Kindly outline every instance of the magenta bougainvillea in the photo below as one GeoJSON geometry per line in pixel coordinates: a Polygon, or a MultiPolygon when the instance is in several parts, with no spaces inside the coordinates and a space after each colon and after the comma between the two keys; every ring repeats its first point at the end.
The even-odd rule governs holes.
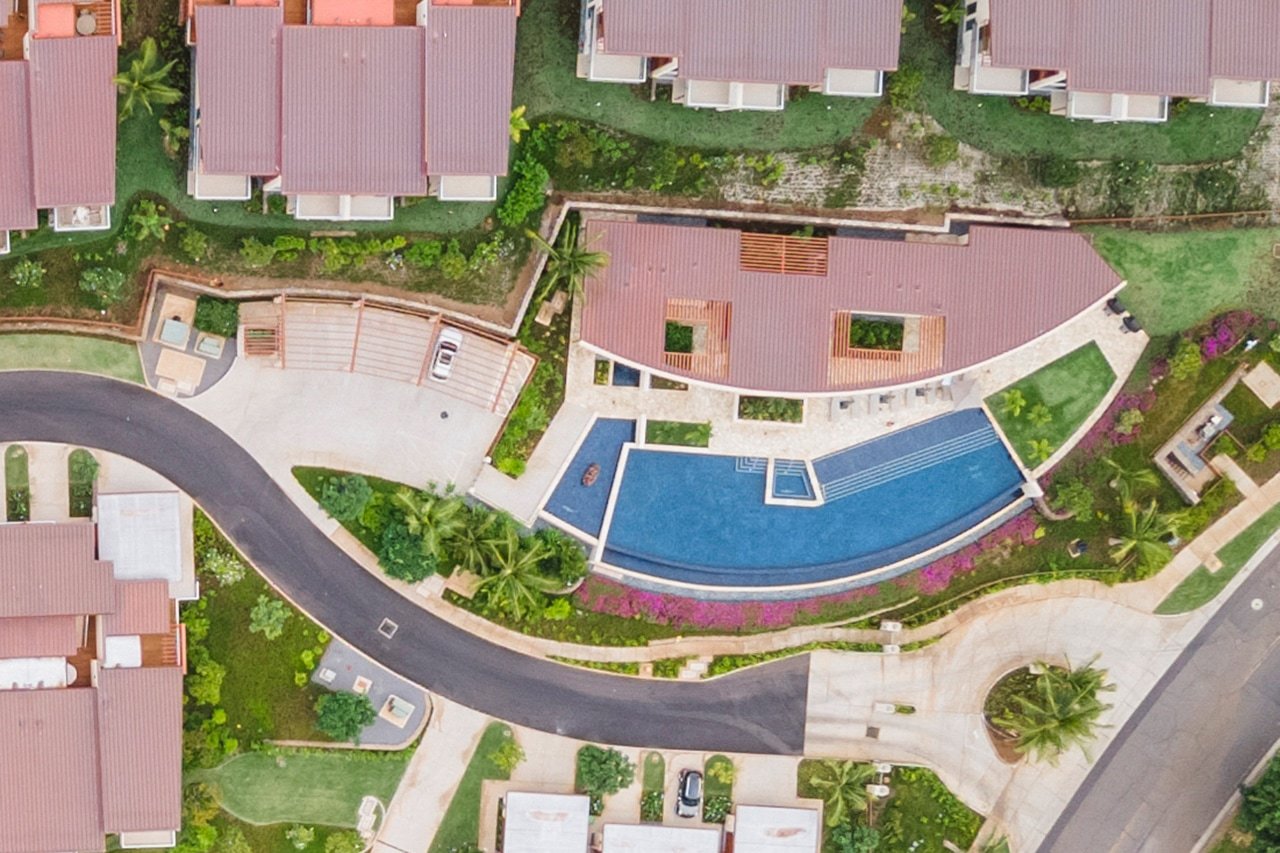
{"type": "MultiPolygon", "coordinates": [[[[873,597],[878,594],[878,586],[871,585],[836,594],[805,599],[767,602],[742,602],[710,601],[637,589],[613,580],[592,575],[575,594],[577,606],[595,612],[631,619],[637,618],[677,628],[733,632],[783,628],[796,623],[803,616],[820,616],[827,609],[873,597]]],[[[1033,513],[1026,511],[973,543],[917,571],[895,579],[894,584],[926,594],[934,594],[944,590],[954,576],[972,571],[981,555],[1011,543],[1025,545],[1035,542],[1036,520],[1033,513]]]]}
{"type": "Polygon", "coordinates": [[[1225,354],[1235,347],[1258,322],[1258,317],[1249,310],[1237,310],[1221,315],[1211,322],[1209,332],[1202,337],[1200,342],[1201,352],[1205,360],[1211,360],[1225,354]]]}

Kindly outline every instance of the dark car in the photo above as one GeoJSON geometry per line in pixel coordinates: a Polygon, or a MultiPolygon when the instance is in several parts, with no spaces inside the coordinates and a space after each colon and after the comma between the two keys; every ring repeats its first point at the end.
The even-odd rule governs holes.
{"type": "Polygon", "coordinates": [[[676,802],[676,812],[677,816],[688,818],[698,816],[703,796],[703,778],[700,772],[693,770],[685,770],[680,773],[676,802]]]}

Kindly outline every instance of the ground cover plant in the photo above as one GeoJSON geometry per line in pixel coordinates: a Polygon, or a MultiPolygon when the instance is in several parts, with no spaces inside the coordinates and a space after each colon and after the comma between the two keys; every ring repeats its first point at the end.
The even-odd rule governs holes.
{"type": "Polygon", "coordinates": [[[1050,454],[1070,438],[1101,401],[1114,383],[1115,374],[1097,345],[1091,342],[987,398],[986,403],[1000,427],[1024,463],[1032,468],[1049,457],[1042,452],[1048,447],[1050,454]]]}
{"type": "Polygon", "coordinates": [[[474,849],[478,839],[481,787],[484,780],[505,780],[510,778],[510,770],[494,760],[500,749],[514,739],[512,731],[503,723],[491,723],[484,731],[447,809],[429,849],[429,853],[452,853],[459,850],[474,849]]]}
{"type": "Polygon", "coordinates": [[[10,522],[25,521],[30,520],[30,490],[28,456],[27,451],[20,445],[11,445],[6,448],[4,457],[6,494],[5,499],[6,520],[10,522]]]}
{"type": "Polygon", "coordinates": [[[799,399],[790,399],[774,397],[760,397],[741,395],[738,399],[737,413],[739,418],[750,420],[758,420],[797,423],[803,422],[804,408],[804,401],[799,399]]]}

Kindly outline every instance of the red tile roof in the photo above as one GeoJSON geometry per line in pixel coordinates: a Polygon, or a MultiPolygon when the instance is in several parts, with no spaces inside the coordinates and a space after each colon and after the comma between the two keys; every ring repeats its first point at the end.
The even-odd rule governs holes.
{"type": "Polygon", "coordinates": [[[885,239],[831,238],[827,276],[742,272],[739,230],[587,219],[585,237],[592,247],[610,253],[609,266],[587,284],[581,340],[625,361],[696,379],[700,376],[664,365],[664,326],[670,298],[729,303],[728,371],[717,383],[741,389],[780,393],[829,392],[894,384],[957,372],[1034,340],[1115,291],[1122,282],[1080,235],[1064,230],[973,226],[966,246],[885,239]],[[848,384],[833,381],[832,349],[836,315],[845,312],[944,318],[945,333],[940,367],[872,383],[848,384]]]}
{"type": "Polygon", "coordinates": [[[100,851],[104,849],[96,735],[96,691],[90,689],[0,690],[0,806],[0,853],[31,853],[35,851],[100,851]]]}
{"type": "Polygon", "coordinates": [[[117,115],[117,92],[112,80],[117,68],[117,45],[114,36],[91,36],[61,39],[35,39],[30,46],[30,93],[32,150],[34,154],[34,194],[37,207],[46,208],[70,205],[114,204],[117,115]]]}
{"type": "Polygon", "coordinates": [[[902,0],[657,0],[603,0],[604,40],[606,53],[679,57],[681,76],[690,79],[785,83],[795,85],[817,85],[823,82],[826,68],[893,70],[898,65],[902,0]]]}
{"type": "Polygon", "coordinates": [[[0,618],[0,658],[63,657],[74,655],[80,647],[81,635],[78,618],[71,615],[63,616],[0,618]]]}
{"type": "Polygon", "coordinates": [[[163,634],[170,631],[173,616],[167,581],[162,580],[116,582],[115,610],[105,616],[102,624],[106,636],[127,635],[163,634]]]}
{"type": "Polygon", "coordinates": [[[94,525],[88,521],[54,524],[18,524],[0,525],[0,618],[11,617],[100,614],[114,610],[114,583],[109,564],[95,560],[94,525]]]}
{"type": "Polygon", "coordinates": [[[515,6],[497,7],[433,6],[428,10],[426,56],[425,147],[426,167],[429,174],[446,176],[501,175],[507,174],[516,28],[515,6]]]}
{"type": "Polygon", "coordinates": [[[0,122],[0,230],[36,228],[38,222],[33,189],[27,70],[27,63],[18,61],[0,62],[0,114],[6,118],[0,122]]]}
{"type": "Polygon", "coordinates": [[[181,825],[182,769],[182,671],[174,667],[127,669],[102,669],[98,676],[98,722],[100,730],[103,828],[110,833],[177,829],[181,825]]]}
{"type": "Polygon", "coordinates": [[[289,194],[318,193],[389,195],[421,195],[426,193],[422,127],[424,34],[421,27],[337,27],[285,26],[283,40],[282,191],[289,194]]]}
{"type": "Polygon", "coordinates": [[[203,172],[212,175],[276,175],[280,167],[280,47],[282,10],[280,6],[246,8],[239,6],[201,5],[196,7],[196,26],[200,35],[196,56],[200,118],[199,148],[203,172]]]}
{"type": "Polygon", "coordinates": [[[1208,96],[1212,77],[1251,80],[1280,79],[1280,52],[1273,48],[1280,39],[1280,4],[1270,0],[1149,0],[1143,3],[1108,0],[990,0],[992,63],[1002,67],[1068,71],[1068,88],[1079,91],[1195,97],[1208,96]]]}

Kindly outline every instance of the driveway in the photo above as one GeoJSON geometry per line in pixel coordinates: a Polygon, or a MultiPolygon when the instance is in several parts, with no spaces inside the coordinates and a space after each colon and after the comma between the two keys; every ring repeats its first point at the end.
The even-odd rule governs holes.
{"type": "Polygon", "coordinates": [[[1144,851],[1190,851],[1240,783],[1280,735],[1280,556],[1277,550],[1265,558],[1187,646],[1121,730],[1084,781],[1041,846],[1040,851],[1144,851]]]}
{"type": "Polygon", "coordinates": [[[706,683],[645,681],[564,666],[492,645],[419,608],[363,569],[317,529],[257,462],[229,436],[192,411],[135,385],[93,376],[38,371],[0,373],[0,440],[41,440],[83,445],[123,455],[149,466],[193,497],[268,580],[330,631],[380,663],[421,686],[496,717],[557,734],[624,745],[760,753],[798,754],[803,749],[809,658],[803,655],[706,683]],[[389,619],[398,626],[390,639],[379,633],[380,624],[389,619]]]}

